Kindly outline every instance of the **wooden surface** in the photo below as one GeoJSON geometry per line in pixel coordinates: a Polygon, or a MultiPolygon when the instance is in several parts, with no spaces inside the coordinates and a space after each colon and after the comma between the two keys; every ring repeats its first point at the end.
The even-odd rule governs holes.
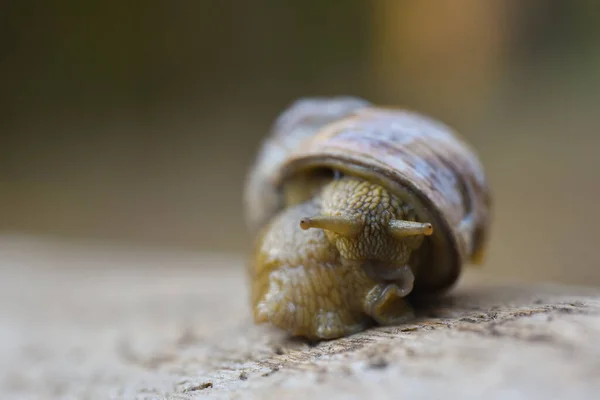
{"type": "Polygon", "coordinates": [[[541,285],[521,285],[492,282],[483,275],[469,274],[447,298],[423,308],[420,318],[408,325],[375,329],[348,338],[314,345],[288,339],[278,331],[250,323],[242,260],[225,256],[121,249],[53,243],[21,238],[0,239],[0,391],[2,399],[191,399],[195,398],[274,399],[292,398],[329,399],[452,399],[596,399],[600,388],[600,289],[541,285]]]}

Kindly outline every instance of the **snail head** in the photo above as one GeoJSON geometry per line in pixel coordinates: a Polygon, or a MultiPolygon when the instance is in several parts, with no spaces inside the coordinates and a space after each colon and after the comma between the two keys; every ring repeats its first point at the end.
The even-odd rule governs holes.
{"type": "Polygon", "coordinates": [[[395,196],[381,186],[358,178],[346,177],[327,184],[321,193],[322,215],[303,218],[300,222],[300,226],[303,230],[314,228],[324,230],[327,237],[338,249],[342,258],[352,261],[386,263],[393,265],[405,265],[409,260],[411,253],[420,246],[425,236],[433,234],[433,227],[430,223],[417,221],[413,212],[395,196]]]}

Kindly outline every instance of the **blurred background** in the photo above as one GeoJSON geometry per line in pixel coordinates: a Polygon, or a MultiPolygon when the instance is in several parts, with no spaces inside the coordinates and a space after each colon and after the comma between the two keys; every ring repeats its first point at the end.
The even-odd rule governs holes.
{"type": "Polygon", "coordinates": [[[241,200],[243,181],[261,140],[278,114],[295,99],[306,96],[356,95],[377,103],[412,108],[448,123],[468,138],[479,152],[494,191],[495,217],[486,271],[519,279],[600,285],[600,249],[598,245],[600,178],[600,115],[600,2],[532,0],[378,1],[340,0],[266,1],[149,1],[142,2],[59,1],[5,2],[0,6],[1,79],[0,104],[0,234],[22,234],[145,246],[245,254],[250,243],[243,226],[241,200]]]}

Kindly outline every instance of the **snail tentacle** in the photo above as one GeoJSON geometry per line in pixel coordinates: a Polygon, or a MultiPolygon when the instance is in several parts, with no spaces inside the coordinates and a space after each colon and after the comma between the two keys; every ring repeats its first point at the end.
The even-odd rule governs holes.
{"type": "Polygon", "coordinates": [[[337,216],[317,216],[313,217],[309,217],[303,218],[300,222],[300,227],[304,230],[312,228],[318,228],[334,232],[347,237],[357,236],[362,231],[364,224],[359,220],[352,218],[337,216]]]}
{"type": "Polygon", "coordinates": [[[428,236],[433,234],[433,228],[432,224],[401,220],[390,220],[388,224],[388,231],[395,237],[400,239],[411,236],[424,235],[428,236]]]}

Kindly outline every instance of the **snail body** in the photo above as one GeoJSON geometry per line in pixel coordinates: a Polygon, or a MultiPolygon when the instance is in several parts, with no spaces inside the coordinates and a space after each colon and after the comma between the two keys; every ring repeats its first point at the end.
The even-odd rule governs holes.
{"type": "Polygon", "coordinates": [[[250,171],[245,189],[245,211],[248,226],[256,241],[249,268],[253,314],[256,323],[270,323],[295,335],[313,339],[331,339],[355,333],[373,324],[394,325],[412,318],[413,312],[406,297],[411,294],[439,294],[450,288],[459,277],[463,264],[482,262],[489,227],[490,197],[483,169],[473,150],[447,127],[438,122],[413,112],[374,107],[362,99],[341,97],[326,99],[304,99],[296,102],[280,115],[250,171]]]}

